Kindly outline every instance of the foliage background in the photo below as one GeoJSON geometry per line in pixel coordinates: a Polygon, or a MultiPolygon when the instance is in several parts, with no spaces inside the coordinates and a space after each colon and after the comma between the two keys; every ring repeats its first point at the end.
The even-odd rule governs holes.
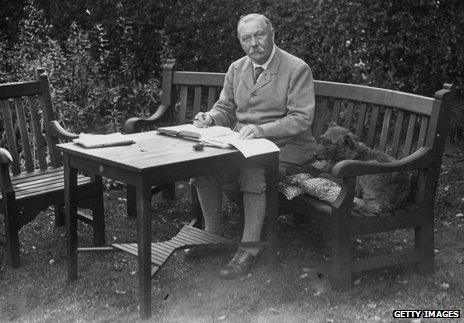
{"type": "MultiPolygon", "coordinates": [[[[35,66],[40,65],[46,68],[50,75],[55,105],[64,124],[74,131],[118,132],[126,118],[136,115],[146,115],[154,110],[159,100],[159,80],[161,64],[167,57],[175,57],[181,69],[224,72],[229,64],[243,54],[236,37],[236,23],[241,15],[253,12],[263,12],[275,25],[278,46],[304,59],[311,67],[316,79],[377,86],[431,96],[446,82],[454,82],[461,97],[464,77],[464,2],[457,0],[391,0],[387,1],[297,0],[237,0],[233,1],[205,0],[182,1],[178,0],[91,0],[76,1],[68,0],[0,0],[0,6],[5,9],[0,13],[0,82],[4,82],[31,77],[35,66]]],[[[461,139],[464,128],[464,115],[461,104],[455,106],[455,139],[461,139]]]]}

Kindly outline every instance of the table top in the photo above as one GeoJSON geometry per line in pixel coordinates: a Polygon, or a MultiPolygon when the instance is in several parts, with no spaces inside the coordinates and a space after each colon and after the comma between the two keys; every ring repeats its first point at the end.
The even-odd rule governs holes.
{"type": "Polygon", "coordinates": [[[130,145],[87,149],[75,143],[71,142],[57,145],[59,150],[68,154],[75,156],[83,157],[106,165],[110,165],[136,172],[144,172],[156,167],[176,164],[196,160],[221,156],[234,155],[240,154],[240,152],[234,148],[219,148],[207,146],[201,151],[195,151],[192,146],[198,142],[183,138],[169,136],[160,134],[156,131],[145,132],[127,135],[136,142],[130,145]]]}

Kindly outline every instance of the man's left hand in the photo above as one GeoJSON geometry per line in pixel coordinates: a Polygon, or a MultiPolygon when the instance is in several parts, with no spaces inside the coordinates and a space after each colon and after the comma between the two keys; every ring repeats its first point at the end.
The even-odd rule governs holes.
{"type": "Polygon", "coordinates": [[[264,136],[263,131],[261,127],[257,125],[249,125],[242,127],[239,132],[239,139],[246,139],[261,138],[264,136]]]}

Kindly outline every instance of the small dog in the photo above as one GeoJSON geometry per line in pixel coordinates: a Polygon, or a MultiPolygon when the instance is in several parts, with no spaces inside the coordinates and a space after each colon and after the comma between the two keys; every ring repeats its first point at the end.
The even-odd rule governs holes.
{"type": "MultiPolygon", "coordinates": [[[[409,196],[411,177],[410,172],[396,172],[390,173],[361,176],[357,177],[356,190],[356,196],[361,200],[353,206],[355,210],[373,213],[383,213],[399,207],[405,204],[409,196]]],[[[314,154],[315,159],[327,161],[331,167],[340,161],[349,159],[354,160],[386,162],[391,162],[396,159],[380,151],[372,149],[357,140],[356,136],[347,129],[331,122],[325,134],[323,134],[314,154]]]]}

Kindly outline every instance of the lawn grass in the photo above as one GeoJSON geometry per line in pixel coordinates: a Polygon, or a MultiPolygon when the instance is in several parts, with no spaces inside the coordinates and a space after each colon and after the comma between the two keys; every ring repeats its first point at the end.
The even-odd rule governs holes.
{"type": "MultiPolygon", "coordinates": [[[[447,147],[436,203],[436,269],[433,275],[419,276],[412,265],[365,273],[356,278],[353,288],[345,293],[332,290],[323,269],[327,263],[328,246],[324,243],[317,228],[308,221],[295,225],[289,215],[279,217],[279,249],[277,269],[271,270],[267,265],[265,253],[259,257],[250,275],[236,280],[223,280],[216,271],[229,261],[232,249],[194,262],[187,260],[181,252],[175,253],[152,282],[152,322],[293,322],[392,321],[392,310],[397,309],[464,309],[464,217],[460,215],[464,205],[463,151],[457,147],[447,147]]],[[[22,266],[14,271],[7,266],[4,248],[0,248],[0,321],[37,322],[132,322],[138,320],[138,284],[136,259],[126,253],[80,254],[78,258],[78,280],[69,284],[66,279],[65,246],[65,228],[55,226],[50,212],[44,212],[34,221],[23,228],[20,233],[22,266]]],[[[173,205],[161,205],[157,196],[153,201],[153,237],[157,240],[165,240],[179,230],[184,222],[189,220],[190,198],[184,182],[178,185],[178,199],[173,205]]],[[[105,206],[107,229],[107,241],[135,241],[135,219],[126,218],[124,190],[105,191],[105,206]]],[[[360,254],[402,248],[412,244],[412,233],[404,229],[398,233],[361,237],[355,241],[354,252],[360,254]]],[[[224,210],[229,236],[236,239],[239,235],[237,210],[232,205],[226,204],[224,210]]],[[[79,224],[79,245],[90,245],[92,238],[91,228],[79,224]]]]}

